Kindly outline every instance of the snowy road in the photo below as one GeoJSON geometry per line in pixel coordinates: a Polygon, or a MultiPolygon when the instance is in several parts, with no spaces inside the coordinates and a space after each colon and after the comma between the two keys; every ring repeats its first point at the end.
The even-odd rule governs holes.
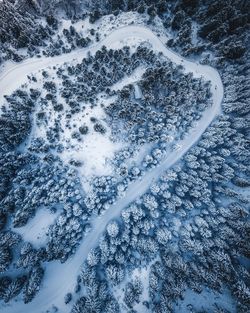
{"type": "Polygon", "coordinates": [[[77,275],[80,267],[86,258],[89,251],[97,245],[98,239],[105,230],[107,223],[112,219],[120,215],[121,210],[137,198],[146,192],[153,180],[157,179],[162,172],[175,164],[197,141],[218,113],[220,113],[223,96],[223,87],[221,79],[217,71],[213,68],[188,61],[168,49],[154,33],[146,27],[138,26],[127,26],[114,31],[99,44],[86,49],[75,51],[69,54],[51,58],[31,59],[20,64],[7,67],[0,75],[0,102],[1,104],[3,94],[9,94],[27,80],[26,76],[46,67],[71,61],[75,58],[79,61],[86,56],[88,51],[92,53],[96,51],[103,45],[110,46],[116,44],[116,48],[119,44],[124,45],[127,39],[134,38],[142,39],[150,42],[154,50],[161,52],[175,63],[180,64],[184,67],[185,72],[192,72],[195,77],[202,77],[206,80],[210,80],[213,104],[210,108],[205,111],[202,117],[189,135],[179,142],[181,148],[177,151],[173,151],[163,160],[159,166],[145,174],[141,181],[137,181],[131,184],[128,189],[124,198],[118,200],[116,204],[110,207],[103,216],[95,219],[92,230],[85,238],[78,249],[76,253],[68,262],[61,264],[58,262],[51,262],[47,264],[45,276],[40,292],[31,303],[25,305],[21,302],[11,302],[8,306],[0,308],[2,313],[42,313],[49,309],[53,304],[58,307],[60,313],[65,313],[70,311],[69,307],[64,304],[63,298],[66,293],[73,290],[77,275]]]}

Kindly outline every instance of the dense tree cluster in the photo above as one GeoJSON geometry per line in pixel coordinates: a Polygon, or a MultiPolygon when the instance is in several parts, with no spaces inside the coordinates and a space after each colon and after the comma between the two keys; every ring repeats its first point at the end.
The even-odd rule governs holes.
{"type": "Polygon", "coordinates": [[[50,43],[43,53],[47,55],[56,55],[69,52],[76,47],[85,47],[88,43],[90,38],[82,38],[72,26],[64,32],[65,38],[59,38],[51,40],[54,32],[58,28],[57,13],[64,11],[68,17],[75,19],[85,18],[88,14],[92,24],[101,17],[107,14],[117,15],[122,11],[136,11],[141,14],[147,14],[150,23],[157,15],[162,21],[164,26],[174,31],[174,37],[168,41],[168,45],[178,50],[181,48],[182,53],[187,55],[200,53],[208,49],[214,50],[218,56],[230,59],[239,59],[245,54],[247,47],[246,31],[249,24],[249,18],[247,14],[249,7],[248,2],[241,0],[233,1],[209,1],[199,0],[195,1],[183,0],[176,1],[170,0],[151,0],[137,1],[133,0],[83,1],[76,0],[72,1],[49,1],[45,0],[38,2],[23,0],[16,1],[14,5],[10,0],[1,1],[0,15],[4,21],[12,20],[12,23],[4,22],[1,31],[1,36],[3,44],[1,59],[13,59],[18,62],[24,57],[16,50],[21,47],[28,47],[29,54],[40,53],[36,46],[47,45],[48,38],[50,43]],[[47,26],[42,26],[38,21],[41,16],[46,16],[47,26]],[[31,29],[36,31],[32,33],[31,29]]]}
{"type": "MultiPolygon", "coordinates": [[[[83,38],[73,26],[63,30],[63,36],[53,37],[59,22],[51,13],[54,8],[63,8],[72,17],[90,10],[90,22],[93,23],[104,14],[135,10],[142,14],[146,13],[151,24],[156,16],[161,18],[165,27],[171,29],[173,37],[167,45],[187,55],[212,50],[218,58],[214,64],[219,65],[224,87],[223,114],[207,129],[200,140],[181,160],[178,164],[161,175],[143,196],[123,209],[120,218],[110,221],[96,248],[90,251],[75,290],[79,295],[71,313],[95,312],[116,313],[121,311],[114,291],[124,285],[123,302],[131,312],[142,299],[143,285],[138,279],[127,280],[132,270],[150,264],[149,283],[150,301],[146,304],[152,312],[163,313],[172,312],[175,304],[183,298],[188,289],[200,294],[205,288],[221,292],[226,288],[235,299],[237,312],[247,312],[250,304],[249,275],[242,260],[249,258],[249,200],[243,190],[249,188],[249,144],[249,88],[246,35],[249,19],[247,1],[229,1],[185,0],[175,1],[129,0],[87,1],[48,1],[0,1],[0,62],[11,58],[16,61],[22,60],[17,50],[24,47],[31,56],[39,52],[41,46],[46,56],[69,52],[77,47],[86,47],[90,42],[89,37],[83,38]],[[39,24],[38,14],[46,14],[46,24],[39,24]]],[[[17,90],[10,96],[6,96],[0,119],[0,297],[6,303],[22,292],[24,303],[31,302],[39,290],[44,275],[43,262],[59,259],[63,262],[74,253],[83,237],[92,228],[87,219],[94,213],[100,213],[114,203],[118,196],[123,195],[129,183],[140,178],[145,172],[158,164],[165,155],[167,143],[174,139],[181,139],[211,103],[210,83],[183,73],[181,66],[177,66],[142,45],[132,54],[128,46],[118,50],[102,47],[95,55],[86,57],[78,65],[65,65],[56,69],[57,83],[44,71],[43,90],[22,88],[17,90]],[[112,127],[112,140],[127,139],[130,145],[117,153],[112,163],[116,171],[113,176],[93,177],[89,194],[83,193],[77,170],[71,169],[82,165],[78,160],[70,160],[70,166],[65,166],[56,154],[62,152],[64,148],[60,141],[63,130],[62,115],[66,117],[66,128],[72,129],[72,117],[84,111],[86,102],[93,108],[100,93],[117,98],[104,109],[108,116],[105,122],[92,117],[93,131],[107,136],[107,125],[112,127]],[[48,230],[46,245],[36,249],[29,243],[21,241],[21,237],[12,231],[10,227],[22,227],[40,210],[59,210],[58,216],[48,230]],[[138,84],[141,96],[137,97],[135,85],[127,85],[117,92],[111,89],[113,85],[132,73],[140,66],[147,68],[138,84]],[[139,145],[151,142],[151,148],[138,164],[131,162],[139,145]],[[46,127],[45,137],[32,137],[32,115],[38,106],[35,118],[37,125],[46,127]],[[50,124],[48,105],[53,107],[56,117],[50,124]],[[18,273],[9,276],[12,269],[18,273]]],[[[92,127],[84,124],[73,129],[71,137],[79,143],[92,127]]],[[[72,302],[72,293],[65,296],[65,304],[72,302]]],[[[37,82],[36,77],[30,77],[30,83],[37,82]]],[[[217,312],[225,312],[224,307],[217,312]]]]}
{"type": "MultiPolygon", "coordinates": [[[[88,225],[82,222],[89,214],[84,203],[82,188],[74,170],[64,166],[60,160],[48,152],[48,149],[37,151],[33,145],[33,150],[37,155],[24,152],[25,143],[30,134],[32,125],[30,116],[34,107],[34,103],[40,95],[39,91],[32,89],[28,93],[20,89],[6,98],[7,103],[1,116],[3,126],[1,132],[1,161],[0,215],[1,236],[0,253],[0,271],[4,273],[12,266],[13,256],[12,247],[21,241],[20,235],[5,229],[8,220],[8,226],[19,227],[24,226],[36,213],[38,209],[57,207],[62,211],[57,223],[48,231],[48,242],[46,247],[35,249],[28,243],[24,243],[20,250],[16,248],[17,259],[15,263],[16,268],[26,270],[27,274],[25,277],[21,276],[14,279],[5,276],[1,283],[2,297],[6,302],[18,294],[24,287],[24,302],[30,302],[38,291],[43,275],[43,271],[40,264],[45,261],[56,259],[64,260],[72,253],[79,242],[84,230],[88,231],[88,225]]],[[[43,87],[53,92],[54,85],[48,82],[43,87]]]]}
{"type": "Polygon", "coordinates": [[[29,93],[23,90],[18,89],[10,96],[5,96],[6,102],[6,106],[2,108],[3,111],[0,118],[0,132],[1,152],[5,152],[14,150],[17,146],[21,144],[28,135],[30,133],[32,125],[31,124],[30,115],[34,108],[34,102],[37,98],[39,94],[38,90],[33,90],[29,93]]]}
{"type": "Polygon", "coordinates": [[[1,232],[0,235],[0,272],[5,272],[10,265],[12,261],[13,258],[12,249],[10,249],[19,243],[21,239],[20,236],[10,231],[5,231],[7,232],[1,232]]]}
{"type": "MultiPolygon", "coordinates": [[[[100,243],[99,248],[91,253],[88,258],[88,264],[93,267],[102,267],[101,273],[105,271],[107,282],[113,286],[119,285],[126,275],[123,271],[139,266],[143,260],[147,263],[156,258],[160,253],[160,261],[155,262],[150,271],[150,292],[152,312],[172,312],[174,303],[180,299],[187,288],[190,288],[199,294],[205,286],[213,290],[220,291],[226,286],[237,299],[239,312],[244,312],[249,304],[249,290],[247,286],[248,274],[239,260],[240,256],[248,257],[249,246],[248,241],[249,223],[247,222],[246,199],[235,192],[228,194],[218,188],[234,178],[234,170],[226,163],[226,159],[230,159],[227,150],[219,145],[227,145],[222,141],[216,141],[216,148],[212,147],[206,151],[202,146],[206,138],[206,134],[200,143],[185,156],[182,167],[176,166],[173,170],[169,170],[161,177],[159,181],[152,185],[149,192],[141,198],[139,202],[132,204],[122,212],[123,225],[113,222],[107,226],[107,233],[100,243]],[[221,196],[229,198],[228,206],[221,204],[220,200],[221,196]],[[223,154],[224,158],[215,153],[216,151],[223,154]]],[[[136,302],[136,293],[130,294],[132,286],[129,286],[125,293],[125,300],[127,304],[136,302]]],[[[213,132],[213,127],[220,127],[215,124],[206,132],[213,132]]],[[[228,133],[223,133],[224,137],[228,136],[228,133]]]]}
{"type": "Polygon", "coordinates": [[[71,26],[68,28],[64,28],[62,32],[62,35],[57,35],[57,38],[51,37],[50,40],[50,44],[47,44],[46,48],[42,51],[43,55],[48,56],[53,56],[60,55],[65,53],[69,53],[73,50],[77,48],[84,48],[88,46],[92,40],[88,37],[84,37],[77,31],[73,25],[69,25],[71,26]]]}
{"type": "Polygon", "coordinates": [[[58,76],[62,77],[64,88],[60,91],[61,95],[69,105],[73,108],[77,106],[76,102],[89,102],[93,104],[96,95],[104,91],[109,93],[109,88],[125,76],[131,74],[134,69],[139,66],[139,57],[135,54],[131,54],[128,46],[118,50],[108,49],[103,45],[102,49],[97,51],[95,55],[83,59],[81,63],[74,66],[68,66],[66,69],[58,70],[58,76]],[[74,95],[75,93],[75,97],[71,97],[74,95]]]}
{"type": "Polygon", "coordinates": [[[44,270],[40,267],[36,267],[31,270],[28,278],[28,282],[25,287],[24,294],[24,303],[28,303],[29,302],[34,298],[36,294],[39,290],[42,279],[44,274],[44,270]]]}
{"type": "Polygon", "coordinates": [[[85,198],[85,201],[89,214],[97,213],[97,214],[108,208],[108,206],[112,204],[115,200],[117,197],[117,179],[111,176],[102,176],[98,177],[95,177],[91,182],[92,189],[85,198]]]}
{"type": "MultiPolygon", "coordinates": [[[[18,63],[26,57],[21,49],[25,48],[25,50],[29,56],[39,55],[52,56],[59,55],[63,53],[69,53],[74,49],[88,46],[91,40],[89,37],[83,37],[72,25],[67,29],[63,29],[62,35],[56,34],[59,28],[59,22],[55,13],[49,10],[47,5],[43,5],[43,1],[38,2],[26,0],[19,0],[14,3],[10,0],[6,0],[0,2],[0,16],[1,20],[0,35],[0,65],[3,61],[11,59],[18,63]],[[41,22],[41,17],[45,18],[46,23],[41,22]]],[[[65,2],[66,6],[69,2],[65,2]]]]}
{"type": "Polygon", "coordinates": [[[80,277],[80,283],[87,287],[86,288],[83,296],[81,296],[74,306],[71,312],[74,313],[87,313],[91,312],[102,313],[119,313],[119,305],[110,292],[108,287],[105,281],[101,279],[98,276],[96,272],[96,268],[85,264],[80,277]]]}
{"type": "MultiPolygon", "coordinates": [[[[37,101],[39,109],[36,115],[36,122],[39,127],[46,128],[47,143],[44,138],[33,138],[31,143],[30,150],[34,152],[39,152],[48,151],[48,148],[56,148],[59,152],[64,149],[60,145],[61,135],[64,131],[62,127],[62,123],[65,118],[65,125],[71,132],[72,138],[80,142],[89,131],[89,126],[82,124],[77,130],[71,121],[78,113],[85,111],[89,104],[92,109],[96,104],[98,94],[105,92],[109,95],[113,94],[110,87],[127,75],[130,75],[140,64],[140,56],[135,53],[131,54],[128,47],[118,50],[108,50],[104,47],[97,51],[95,55],[83,59],[80,64],[69,66],[63,66],[56,69],[57,80],[56,84],[47,72],[43,71],[44,89],[44,93],[38,97],[37,101]],[[48,105],[56,114],[53,121],[49,115],[48,105]],[[58,87],[60,81],[62,86],[58,87]]],[[[93,130],[103,135],[107,132],[106,125],[101,121],[93,117],[89,119],[93,124],[93,130]]]]}
{"type": "Polygon", "coordinates": [[[215,51],[217,55],[230,59],[237,59],[243,56],[247,48],[247,39],[246,32],[249,26],[249,15],[246,13],[250,10],[248,2],[241,0],[224,1],[184,0],[175,1],[171,0],[147,0],[141,1],[127,0],[119,1],[115,0],[103,1],[93,1],[88,2],[89,6],[91,12],[89,21],[94,22],[103,15],[112,13],[116,15],[121,11],[136,11],[141,14],[148,14],[150,22],[157,16],[161,18],[165,27],[174,30],[175,36],[168,42],[169,46],[181,49],[183,54],[195,54],[203,52],[209,48],[215,51]],[[202,40],[192,40],[196,37],[202,40]],[[193,26],[195,21],[197,28],[193,26]]]}
{"type": "MultiPolygon", "coordinates": [[[[237,312],[245,312],[249,306],[250,292],[247,283],[249,279],[249,275],[241,258],[249,258],[249,213],[247,209],[249,202],[241,190],[249,186],[249,146],[248,133],[249,125],[247,115],[249,111],[247,105],[238,106],[237,103],[243,99],[242,94],[248,99],[246,84],[241,75],[246,72],[245,65],[237,69],[230,67],[222,74],[225,82],[225,101],[223,105],[224,114],[215,121],[205,132],[197,145],[190,149],[179,164],[162,175],[159,180],[152,184],[148,192],[122,211],[122,221],[111,222],[107,227],[107,232],[101,240],[98,248],[91,252],[88,258],[88,265],[96,269],[96,273],[105,272],[107,281],[112,289],[124,282],[126,275],[131,268],[136,268],[155,259],[160,255],[160,259],[154,262],[150,269],[149,280],[150,300],[149,304],[151,311],[159,313],[172,312],[175,304],[183,298],[186,290],[191,289],[196,293],[200,293],[206,288],[220,293],[226,288],[230,289],[230,293],[236,300],[237,312]],[[234,86],[236,82],[242,82],[241,87],[237,92],[234,86]]],[[[133,306],[136,302],[136,292],[130,293],[133,287],[129,284],[124,295],[125,304],[133,306]]],[[[123,161],[132,154],[126,150],[120,152],[119,158],[123,161]]],[[[217,304],[217,310],[226,310],[217,304]]]]}
{"type": "MultiPolygon", "coordinates": [[[[192,121],[199,118],[201,113],[210,103],[210,97],[209,84],[198,79],[194,79],[189,75],[182,74],[180,69],[176,68],[169,62],[156,56],[151,50],[141,47],[131,54],[128,47],[118,50],[114,50],[103,47],[95,55],[87,57],[79,64],[57,68],[56,72],[58,80],[57,84],[48,73],[44,73],[44,93],[37,98],[39,109],[36,120],[38,127],[46,128],[47,143],[43,138],[34,138],[31,143],[30,150],[34,152],[48,151],[48,148],[56,148],[58,152],[64,150],[60,144],[62,135],[64,131],[62,125],[65,118],[65,126],[71,131],[72,138],[79,142],[83,141],[83,136],[89,132],[89,126],[83,124],[77,130],[71,121],[78,114],[85,111],[89,104],[92,109],[95,105],[98,95],[105,93],[109,96],[115,95],[116,91],[111,91],[112,86],[127,75],[131,75],[139,66],[150,67],[143,76],[139,86],[143,94],[143,98],[137,101],[134,96],[134,91],[131,85],[126,86],[119,91],[117,101],[106,107],[105,111],[110,118],[106,121],[112,126],[112,140],[123,140],[127,136],[130,142],[143,144],[146,136],[149,142],[161,140],[165,140],[170,131],[174,130],[179,125],[179,132],[190,129],[192,121]],[[54,120],[50,119],[48,106],[55,111],[54,120]],[[180,99],[183,103],[183,107],[176,105],[180,99]],[[188,93],[189,97],[185,97],[183,93],[188,93]],[[121,122],[124,123],[124,127],[120,127],[121,122]],[[159,78],[164,75],[164,80],[159,78]],[[154,122],[158,123],[157,128],[154,122]],[[177,126],[173,125],[176,121],[177,126]]],[[[103,135],[107,133],[106,125],[101,121],[93,117],[89,119],[93,124],[93,130],[103,135]]],[[[135,168],[132,175],[137,176],[135,168]]]]}
{"type": "Polygon", "coordinates": [[[0,35],[1,48],[0,49],[0,63],[5,59],[11,58],[15,61],[20,61],[22,58],[15,49],[26,48],[30,48],[44,45],[46,40],[52,35],[52,30],[49,26],[43,27],[35,17],[34,14],[28,12],[24,10],[23,6],[14,5],[11,1],[5,1],[0,2],[0,16],[1,20],[0,35]]]}
{"type": "Polygon", "coordinates": [[[125,86],[119,93],[117,101],[110,104],[105,110],[109,117],[114,136],[119,136],[121,132],[125,133],[128,140],[137,144],[143,144],[147,142],[157,142],[161,140],[165,141],[170,134],[181,136],[192,128],[192,123],[200,118],[203,110],[210,106],[211,102],[210,97],[211,95],[209,83],[201,80],[203,79],[194,79],[191,74],[184,74],[179,67],[175,67],[171,62],[154,57],[152,52],[140,46],[137,50],[137,55],[142,59],[151,60],[150,66],[143,75],[141,80],[138,84],[142,92],[143,98],[139,100],[134,98],[134,90],[132,85],[125,86]],[[124,127],[121,127],[120,121],[124,122],[124,127]]]}
{"type": "Polygon", "coordinates": [[[168,42],[170,46],[181,47],[184,54],[199,53],[209,49],[215,51],[216,55],[222,57],[229,59],[238,59],[245,55],[247,48],[247,38],[246,34],[249,26],[249,17],[246,12],[249,10],[249,4],[244,1],[239,0],[237,1],[198,1],[180,0],[170,6],[171,23],[166,20],[165,26],[170,27],[175,32],[176,36],[168,42]],[[193,27],[195,21],[197,28],[193,27]]]}
{"type": "Polygon", "coordinates": [[[143,288],[142,282],[137,278],[136,279],[126,284],[125,294],[124,299],[124,301],[129,308],[132,308],[135,303],[139,303],[140,301],[140,295],[142,294],[143,288]]]}
{"type": "Polygon", "coordinates": [[[49,208],[58,205],[63,206],[63,211],[59,216],[55,224],[49,230],[49,241],[47,247],[47,259],[60,259],[65,260],[69,254],[73,253],[75,248],[78,244],[86,227],[82,220],[87,218],[88,212],[85,205],[79,180],[73,170],[55,163],[50,164],[39,164],[37,167],[33,166],[32,169],[23,170],[13,181],[13,187],[5,202],[8,205],[14,202],[16,207],[14,209],[14,217],[13,222],[15,227],[23,226],[35,213],[37,208],[45,206],[49,208]]]}
{"type": "Polygon", "coordinates": [[[11,279],[10,277],[4,276],[0,278],[0,299],[2,299],[6,302],[8,302],[19,294],[23,288],[27,280],[27,277],[25,276],[18,276],[17,278],[11,279]]]}
{"type": "MultiPolygon", "coordinates": [[[[43,257],[43,253],[42,248],[38,251],[32,248],[31,244],[24,244],[21,249],[20,257],[17,262],[17,268],[20,267],[29,270],[29,275],[25,275],[19,276],[13,279],[7,276],[0,276],[0,299],[2,299],[6,302],[8,302],[17,295],[23,290],[24,300],[25,303],[30,302],[39,289],[43,274],[43,271],[39,264],[43,257]]],[[[21,240],[20,236],[10,231],[0,233],[0,272],[5,272],[12,262],[13,256],[11,248],[17,245],[21,240]]]]}

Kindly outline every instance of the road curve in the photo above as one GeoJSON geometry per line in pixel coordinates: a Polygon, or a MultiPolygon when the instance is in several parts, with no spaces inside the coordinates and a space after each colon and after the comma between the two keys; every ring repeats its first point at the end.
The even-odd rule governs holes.
{"type": "Polygon", "coordinates": [[[122,209],[128,205],[137,198],[146,192],[153,180],[157,179],[162,172],[172,166],[198,141],[200,137],[215,117],[220,113],[223,96],[223,85],[219,74],[214,68],[189,61],[168,49],[154,33],[150,29],[140,26],[126,26],[114,31],[98,44],[86,49],[77,50],[69,54],[50,58],[31,59],[10,67],[0,73],[0,97],[4,94],[9,94],[17,88],[14,78],[18,76],[18,84],[25,82],[26,76],[44,68],[76,59],[80,61],[86,56],[89,50],[92,54],[104,45],[108,47],[115,42],[124,41],[132,37],[142,39],[150,42],[154,50],[161,52],[172,61],[183,66],[185,72],[192,72],[195,77],[202,77],[206,80],[211,81],[211,88],[213,105],[204,112],[202,117],[196,126],[191,132],[189,136],[179,141],[182,149],[172,152],[163,160],[159,166],[146,173],[142,179],[132,183],[128,188],[125,197],[119,200],[107,210],[103,216],[96,218],[93,224],[93,228],[80,245],[73,257],[63,264],[56,261],[47,263],[44,280],[39,293],[31,303],[25,305],[20,301],[13,301],[9,304],[0,308],[1,313],[18,313],[22,312],[31,313],[43,313],[54,305],[59,308],[59,313],[67,313],[70,309],[64,303],[64,295],[68,292],[73,290],[80,267],[86,258],[89,251],[97,245],[98,239],[105,230],[107,223],[112,219],[120,215],[122,209]]]}

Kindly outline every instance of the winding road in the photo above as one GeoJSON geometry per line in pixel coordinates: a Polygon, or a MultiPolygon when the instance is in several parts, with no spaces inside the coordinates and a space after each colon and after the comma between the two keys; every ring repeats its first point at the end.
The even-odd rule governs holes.
{"type": "Polygon", "coordinates": [[[13,301],[8,305],[0,307],[1,313],[43,313],[54,305],[59,308],[59,313],[65,313],[70,311],[69,307],[64,304],[64,296],[67,292],[72,291],[76,282],[76,277],[83,262],[86,258],[89,251],[96,246],[100,236],[105,230],[107,223],[114,218],[120,215],[122,209],[128,205],[137,198],[144,194],[150,186],[153,180],[157,179],[161,173],[172,166],[198,141],[200,137],[215,117],[220,113],[223,96],[223,85],[219,74],[214,68],[189,61],[168,49],[159,38],[148,28],[141,26],[126,26],[114,31],[99,43],[89,48],[75,51],[68,54],[51,58],[29,59],[19,64],[6,67],[0,74],[0,102],[1,104],[3,94],[9,94],[27,80],[27,76],[49,66],[59,65],[71,61],[75,59],[80,62],[82,58],[87,56],[88,51],[94,53],[104,45],[108,47],[113,44],[123,45],[126,40],[132,37],[145,40],[151,44],[154,51],[161,52],[173,62],[184,67],[184,73],[192,72],[195,77],[202,77],[206,80],[211,81],[211,88],[213,105],[204,112],[202,117],[191,131],[188,136],[178,142],[181,146],[180,150],[171,152],[160,164],[159,166],[146,173],[141,180],[131,183],[127,190],[126,195],[109,208],[101,217],[95,219],[93,223],[93,228],[80,245],[75,255],[64,264],[55,261],[47,263],[45,275],[40,291],[33,301],[28,304],[24,304],[20,301],[13,301]]]}

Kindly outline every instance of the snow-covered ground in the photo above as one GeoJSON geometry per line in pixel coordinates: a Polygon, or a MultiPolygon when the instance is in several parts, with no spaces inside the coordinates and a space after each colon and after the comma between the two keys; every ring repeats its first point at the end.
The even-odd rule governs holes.
{"type": "Polygon", "coordinates": [[[55,213],[50,212],[48,209],[44,208],[40,208],[37,212],[35,217],[28,222],[25,226],[19,228],[15,228],[14,231],[22,236],[25,241],[29,242],[36,248],[40,248],[41,246],[45,246],[47,239],[46,233],[50,225],[53,225],[54,221],[55,221],[59,214],[59,211],[55,213]]]}
{"type": "Polygon", "coordinates": [[[196,293],[190,289],[187,289],[184,294],[184,299],[176,304],[174,310],[175,313],[184,313],[193,312],[192,308],[196,311],[213,312],[217,309],[216,305],[221,307],[232,313],[236,313],[236,303],[232,299],[228,290],[224,290],[223,292],[216,292],[206,289],[203,290],[200,294],[196,293]]]}
{"type": "Polygon", "coordinates": [[[160,38],[155,35],[151,30],[145,27],[131,25],[116,30],[99,43],[87,49],[83,49],[75,51],[69,54],[51,58],[44,58],[27,60],[17,65],[8,65],[0,75],[0,104],[2,101],[2,95],[9,94],[27,80],[26,76],[49,66],[71,61],[75,59],[79,61],[88,54],[89,50],[92,54],[104,45],[108,47],[112,46],[117,48],[123,46],[129,39],[149,42],[155,51],[161,52],[175,63],[183,66],[186,73],[192,72],[195,77],[202,77],[206,80],[210,80],[213,104],[210,108],[205,111],[202,117],[189,135],[179,142],[180,150],[172,152],[162,161],[160,165],[147,173],[142,179],[132,183],[128,188],[125,197],[119,200],[106,211],[104,215],[93,220],[91,232],[85,238],[78,249],[75,255],[65,263],[53,262],[46,264],[46,271],[41,290],[32,302],[28,304],[24,304],[20,302],[1,308],[1,312],[6,313],[18,313],[22,312],[33,313],[40,313],[45,312],[54,305],[58,307],[60,313],[69,312],[69,308],[64,303],[63,297],[68,292],[73,290],[78,272],[89,251],[97,245],[99,237],[105,230],[107,223],[112,219],[120,215],[121,210],[133,201],[146,192],[150,185],[155,180],[167,169],[174,165],[197,141],[218,113],[220,112],[223,95],[223,87],[221,79],[217,71],[213,68],[188,61],[170,50],[164,45],[160,38]]]}

